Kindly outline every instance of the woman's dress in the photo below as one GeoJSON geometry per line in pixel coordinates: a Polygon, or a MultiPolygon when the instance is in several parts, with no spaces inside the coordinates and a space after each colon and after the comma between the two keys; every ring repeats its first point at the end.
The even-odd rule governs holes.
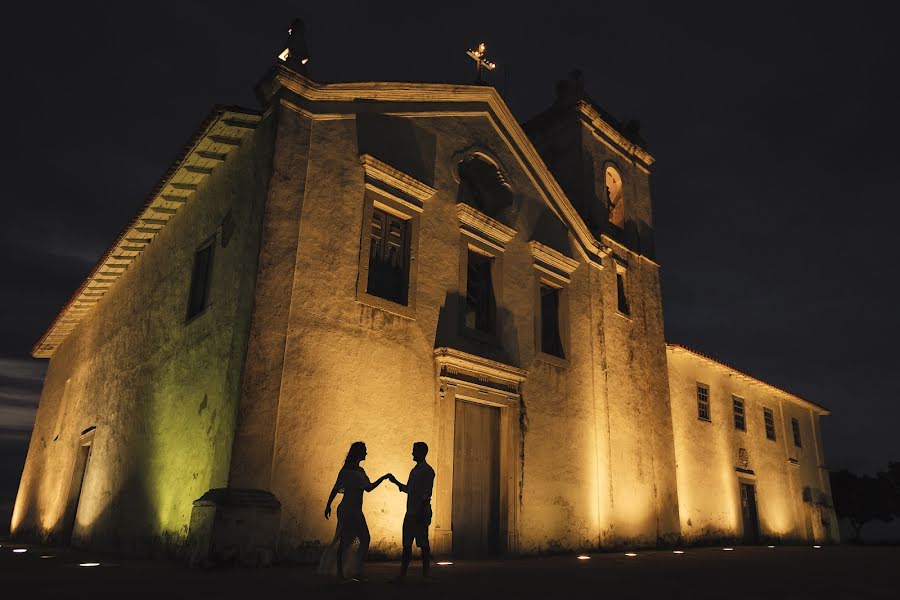
{"type": "Polygon", "coordinates": [[[369,532],[362,508],[363,494],[371,483],[362,467],[358,469],[342,468],[335,485],[344,496],[337,509],[337,523],[334,537],[330,545],[325,548],[319,563],[318,572],[325,575],[337,576],[337,554],[343,538],[343,575],[347,578],[361,578],[370,540],[369,532]]]}

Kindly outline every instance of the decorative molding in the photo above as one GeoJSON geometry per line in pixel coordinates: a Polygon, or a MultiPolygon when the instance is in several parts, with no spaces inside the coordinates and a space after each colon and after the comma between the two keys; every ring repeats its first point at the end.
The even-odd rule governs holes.
{"type": "Polygon", "coordinates": [[[558,251],[535,240],[529,242],[533,259],[533,263],[536,269],[566,284],[571,282],[571,274],[576,270],[580,263],[576,260],[565,255],[558,251]]]}
{"type": "Polygon", "coordinates": [[[769,391],[778,394],[783,398],[812,411],[821,416],[826,416],[831,414],[828,409],[768,383],[764,382],[700,352],[679,344],[667,343],[666,348],[668,353],[677,354],[688,354],[707,363],[728,375],[737,377],[750,384],[757,384],[769,391]]]}
{"type": "Polygon", "coordinates": [[[242,138],[250,134],[262,118],[260,114],[251,110],[234,107],[217,107],[207,118],[155,188],[141,208],[111,246],[106,251],[79,288],[60,311],[51,325],[32,348],[32,357],[49,359],[90,310],[84,310],[87,304],[92,305],[114,285],[116,281],[149,245],[200,187],[213,170],[224,161],[228,154],[239,146],[242,138]]]}
{"type": "Polygon", "coordinates": [[[738,449],[737,458],[737,466],[742,470],[749,470],[750,460],[749,454],[746,448],[742,447],[738,449]]]}
{"type": "Polygon", "coordinates": [[[459,164],[465,160],[472,157],[478,156],[492,164],[499,172],[504,181],[510,181],[509,170],[497,156],[495,152],[487,148],[485,144],[479,142],[475,142],[453,153],[450,158],[450,172],[456,183],[462,183],[458,168],[459,164]]]}
{"type": "Polygon", "coordinates": [[[588,120],[593,127],[607,138],[618,146],[616,150],[623,151],[632,158],[640,160],[643,164],[639,165],[645,172],[649,172],[649,168],[655,160],[648,152],[633,142],[629,140],[610,124],[604,120],[601,114],[589,103],[582,100],[578,105],[580,111],[588,120]]]}
{"type": "Polygon", "coordinates": [[[462,232],[480,241],[501,252],[505,251],[506,244],[516,235],[516,230],[501,223],[469,205],[462,203],[457,203],[457,212],[462,232]]]}
{"type": "MultiPolygon", "coordinates": [[[[496,90],[489,86],[423,83],[369,82],[322,84],[315,82],[279,63],[258,88],[263,98],[272,99],[282,87],[296,95],[292,109],[315,119],[352,118],[361,101],[385,103],[385,115],[418,116],[439,115],[447,113],[447,104],[466,106],[468,110],[459,111],[473,116],[486,117],[549,207],[571,226],[579,250],[592,265],[600,267],[607,245],[595,239],[586,224],[571,203],[515,117],[496,90]],[[317,102],[332,112],[317,112],[317,102]]],[[[279,99],[283,106],[286,99],[279,99]]]]}
{"type": "Polygon", "coordinates": [[[414,204],[402,198],[407,196],[421,203],[425,202],[436,194],[437,190],[404,173],[368,154],[361,154],[360,159],[364,169],[367,189],[373,189],[377,191],[382,191],[394,197],[399,196],[398,200],[408,205],[415,210],[422,212],[421,204],[414,204]]]}
{"type": "Polygon", "coordinates": [[[528,371],[513,366],[451,348],[441,347],[434,350],[433,354],[440,378],[443,383],[450,385],[462,385],[480,388],[500,394],[518,396],[520,384],[527,378],[528,371]]]}

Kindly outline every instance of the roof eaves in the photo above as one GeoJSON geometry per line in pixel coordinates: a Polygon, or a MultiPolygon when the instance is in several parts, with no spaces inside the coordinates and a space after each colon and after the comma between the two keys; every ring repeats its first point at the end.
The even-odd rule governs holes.
{"type": "Polygon", "coordinates": [[[831,411],[823,406],[810,401],[795,394],[761,380],[717,359],[693,349],[680,344],[672,343],[666,343],[667,349],[680,350],[706,360],[733,372],[738,375],[749,379],[757,383],[772,389],[788,397],[792,400],[814,410],[821,415],[827,416],[831,414],[831,411]]]}
{"type": "MultiPolygon", "coordinates": [[[[91,283],[97,280],[103,268],[108,266],[110,260],[126,239],[159,197],[193,151],[214,125],[227,114],[234,114],[257,117],[262,116],[260,111],[232,105],[216,105],[189,139],[153,190],[124,229],[118,235],[89,272],[85,279],[58,313],[47,329],[32,347],[32,356],[36,358],[50,358],[55,350],[79,323],[81,319],[100,299],[86,300],[84,295],[88,290],[91,283]],[[87,308],[85,313],[72,316],[71,311],[78,305],[87,308]]],[[[104,294],[114,282],[109,287],[101,288],[104,294]]],[[[140,256],[138,251],[132,260],[140,256]]],[[[127,271],[127,265],[121,268],[127,271]]]]}

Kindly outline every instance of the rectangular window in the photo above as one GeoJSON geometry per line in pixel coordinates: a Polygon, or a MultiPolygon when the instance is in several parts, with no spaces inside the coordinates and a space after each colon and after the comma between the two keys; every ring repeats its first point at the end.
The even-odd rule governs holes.
{"type": "Polygon", "coordinates": [[[707,421],[711,421],[710,415],[709,396],[709,389],[707,385],[697,383],[698,418],[707,421]]]}
{"type": "Polygon", "coordinates": [[[214,242],[214,237],[195,252],[192,275],[189,293],[187,314],[186,318],[189,320],[203,312],[208,304],[214,242]]]}
{"type": "Polygon", "coordinates": [[[559,325],[560,321],[559,315],[560,297],[561,290],[551,286],[540,284],[541,304],[541,352],[562,358],[564,357],[559,325]]]}
{"type": "Polygon", "coordinates": [[[735,428],[746,432],[745,414],[744,411],[744,401],[736,396],[733,396],[733,402],[734,424],[735,428]]]}
{"type": "Polygon", "coordinates": [[[492,268],[493,258],[469,249],[467,263],[465,322],[466,327],[486,333],[493,334],[495,326],[495,316],[496,308],[492,277],[492,268]]]}
{"type": "Polygon", "coordinates": [[[367,284],[366,293],[404,305],[408,303],[409,262],[410,246],[409,225],[407,221],[380,209],[373,207],[370,231],[370,248],[367,284]]]}
{"type": "Polygon", "coordinates": [[[626,290],[626,274],[623,270],[616,273],[617,293],[617,306],[619,312],[625,315],[630,315],[629,307],[626,290]]]}
{"type": "Polygon", "coordinates": [[[767,439],[772,440],[776,440],[775,426],[774,421],[774,415],[772,410],[768,408],[763,409],[764,414],[765,430],[767,439]]]}
{"type": "Polygon", "coordinates": [[[801,438],[800,425],[798,419],[792,417],[791,422],[794,444],[796,447],[800,448],[802,447],[801,438]]]}

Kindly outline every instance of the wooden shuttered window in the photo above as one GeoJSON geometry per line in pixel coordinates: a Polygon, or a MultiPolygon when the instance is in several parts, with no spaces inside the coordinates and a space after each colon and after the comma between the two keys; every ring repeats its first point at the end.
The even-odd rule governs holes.
{"type": "Polygon", "coordinates": [[[409,222],[377,208],[373,208],[371,227],[367,293],[404,305],[408,303],[410,240],[409,222]]]}

